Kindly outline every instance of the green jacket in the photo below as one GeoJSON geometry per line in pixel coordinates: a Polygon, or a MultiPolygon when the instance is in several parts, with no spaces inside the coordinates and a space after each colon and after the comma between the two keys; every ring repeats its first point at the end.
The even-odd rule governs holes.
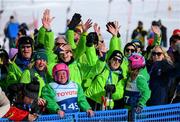
{"type": "Polygon", "coordinates": [[[13,84],[21,82],[20,81],[20,79],[23,72],[21,70],[16,64],[15,62],[10,62],[9,67],[8,65],[9,72],[8,70],[7,81],[6,87],[7,87],[13,84]]]}
{"type": "Polygon", "coordinates": [[[54,54],[53,49],[55,44],[54,41],[54,33],[52,31],[48,32],[50,31],[45,31],[47,30],[43,27],[42,26],[39,30],[38,37],[38,44],[40,44],[44,46],[48,60],[48,62],[54,62],[54,64],[57,60],[57,56],[58,55],[54,54]]]}
{"type": "Polygon", "coordinates": [[[131,81],[131,78],[129,77],[126,83],[125,94],[124,93],[125,103],[126,107],[130,109],[133,107],[137,106],[138,105],[142,106],[146,106],[146,103],[150,97],[151,93],[150,88],[149,90],[148,82],[150,78],[150,77],[146,69],[145,68],[141,68],[143,69],[140,69],[139,73],[136,78],[135,80],[131,81]]]}
{"type": "Polygon", "coordinates": [[[77,59],[85,53],[86,49],[86,40],[87,32],[83,32],[80,37],[80,39],[77,46],[76,43],[74,41],[74,32],[75,31],[71,30],[68,29],[66,33],[66,36],[68,43],[71,47],[73,51],[74,58],[77,59]]]}
{"type": "Polygon", "coordinates": [[[40,85],[39,89],[39,93],[38,96],[40,97],[42,93],[42,89],[45,85],[47,83],[51,81],[51,78],[49,74],[45,74],[45,79],[47,81],[44,81],[44,79],[37,73],[38,72],[32,69],[28,69],[24,71],[21,78],[20,83],[25,83],[26,84],[30,83],[33,79],[31,78],[36,77],[37,77],[40,85]]]}
{"type": "MultiPolygon", "coordinates": [[[[101,61],[97,60],[95,65],[93,66],[91,66],[85,63],[79,63],[79,62],[75,60],[75,61],[68,65],[70,72],[70,80],[74,81],[80,84],[80,85],[82,84],[82,80],[87,79],[92,77],[101,71],[102,67],[99,67],[99,63],[103,61],[101,61]]],[[[49,63],[48,66],[48,70],[49,74],[52,74],[52,71],[53,67],[57,64],[55,63],[49,63]]],[[[94,47],[87,47],[88,52],[90,52],[95,50],[94,47]]],[[[95,54],[94,56],[96,56],[95,54]]],[[[88,53],[87,54],[88,56],[88,53]]]]}
{"type": "MultiPolygon", "coordinates": [[[[55,98],[56,96],[56,94],[53,88],[48,84],[43,88],[42,92],[42,96],[47,102],[47,109],[48,109],[50,113],[55,113],[53,114],[57,113],[57,110],[61,110],[61,109],[57,102],[55,98]]],[[[84,95],[83,90],[79,84],[77,84],[78,86],[77,98],[78,97],[77,101],[78,105],[82,111],[86,111],[90,109],[91,109],[91,108],[84,95]]],[[[68,81],[68,84],[65,85],[67,85],[71,82],[73,81],[68,81]]]]}
{"type": "Polygon", "coordinates": [[[101,73],[100,73],[94,77],[90,86],[85,92],[85,95],[89,98],[97,102],[98,103],[102,103],[101,97],[104,96],[105,96],[105,90],[104,88],[106,84],[114,84],[116,88],[116,90],[114,94],[113,92],[112,98],[113,100],[117,100],[122,98],[123,97],[124,89],[125,79],[121,79],[122,77],[120,79],[120,75],[122,75],[120,71],[111,71],[109,68],[109,66],[102,63],[98,66],[103,65],[104,67],[104,68],[101,73]]]}

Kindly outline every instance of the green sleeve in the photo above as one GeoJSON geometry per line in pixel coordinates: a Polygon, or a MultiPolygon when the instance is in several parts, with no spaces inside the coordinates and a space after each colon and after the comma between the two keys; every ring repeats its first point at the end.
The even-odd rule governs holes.
{"type": "Polygon", "coordinates": [[[12,84],[19,83],[20,81],[20,77],[21,79],[22,72],[18,66],[13,62],[9,64],[8,68],[7,83],[7,87],[12,84]]]}
{"type": "Polygon", "coordinates": [[[94,45],[90,47],[86,47],[86,57],[89,65],[91,66],[95,65],[98,59],[98,56],[96,54],[96,50],[94,46],[94,45]]]}
{"type": "Polygon", "coordinates": [[[155,33],[154,38],[153,46],[154,44],[154,46],[162,44],[161,43],[161,37],[159,36],[155,33]]]}
{"type": "Polygon", "coordinates": [[[80,39],[76,48],[74,51],[75,58],[77,59],[85,53],[86,49],[86,40],[87,32],[83,32],[80,37],[80,39]]]}
{"type": "Polygon", "coordinates": [[[82,111],[86,111],[92,108],[90,106],[86,99],[85,95],[84,95],[82,87],[78,84],[77,83],[78,87],[78,104],[80,108],[82,111]]]}
{"type": "Polygon", "coordinates": [[[52,32],[45,32],[44,45],[44,46],[47,51],[51,51],[52,53],[54,46],[54,33],[52,32]]]}
{"type": "Polygon", "coordinates": [[[44,27],[41,27],[39,30],[38,35],[37,39],[38,37],[38,44],[40,44],[44,45],[45,34],[46,30],[44,27]]]}
{"type": "Polygon", "coordinates": [[[68,29],[66,33],[66,37],[68,42],[73,50],[76,49],[76,45],[74,41],[74,32],[75,31],[71,30],[68,29]]]}
{"type": "Polygon", "coordinates": [[[109,47],[109,51],[108,51],[106,59],[109,59],[110,56],[114,50],[118,50],[122,52],[121,43],[121,38],[116,37],[118,36],[113,36],[110,41],[109,47]]]}
{"type": "Polygon", "coordinates": [[[138,76],[138,77],[136,81],[137,83],[137,87],[140,92],[141,96],[141,98],[139,100],[138,105],[146,106],[146,103],[150,97],[151,93],[150,88],[149,90],[148,81],[143,77],[145,76],[138,76]]]}
{"type": "Polygon", "coordinates": [[[124,88],[126,79],[121,79],[116,85],[116,90],[114,94],[112,96],[113,100],[117,100],[123,98],[124,92],[124,88]]]}
{"type": "Polygon", "coordinates": [[[47,106],[46,106],[49,112],[53,114],[57,113],[57,110],[60,110],[60,108],[58,104],[56,102],[55,97],[56,95],[54,91],[50,85],[48,83],[47,86],[46,84],[44,88],[43,86],[42,93],[42,98],[44,98],[47,102],[47,106]]]}
{"type": "Polygon", "coordinates": [[[21,78],[20,83],[26,83],[27,84],[31,82],[31,79],[29,70],[25,70],[22,75],[21,78]]]}
{"type": "Polygon", "coordinates": [[[100,60],[97,60],[96,64],[93,66],[92,66],[85,64],[81,64],[80,69],[82,75],[82,79],[88,79],[88,78],[92,79],[97,75],[102,72],[102,71],[104,68],[106,64],[104,60],[104,62],[100,60]]]}

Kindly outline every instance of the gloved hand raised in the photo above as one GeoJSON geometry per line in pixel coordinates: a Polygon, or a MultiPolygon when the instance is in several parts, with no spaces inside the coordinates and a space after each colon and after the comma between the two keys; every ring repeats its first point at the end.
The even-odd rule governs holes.
{"type": "Polygon", "coordinates": [[[98,40],[98,36],[96,32],[90,32],[87,36],[86,41],[87,39],[86,44],[86,46],[91,47],[93,45],[94,41],[97,41],[98,43],[99,38],[98,40]]]}
{"type": "Polygon", "coordinates": [[[81,22],[81,15],[77,13],[75,13],[72,18],[69,24],[68,25],[68,26],[70,30],[74,30],[77,25],[81,22]]]}

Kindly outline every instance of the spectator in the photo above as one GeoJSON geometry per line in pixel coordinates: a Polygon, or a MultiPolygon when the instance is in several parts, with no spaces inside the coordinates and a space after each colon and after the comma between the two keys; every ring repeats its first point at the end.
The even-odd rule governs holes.
{"type": "Polygon", "coordinates": [[[127,81],[126,84],[124,96],[125,108],[128,108],[130,110],[134,110],[134,108],[137,113],[141,112],[142,108],[145,106],[147,101],[150,97],[151,92],[148,85],[149,78],[149,74],[148,74],[147,70],[144,70],[145,66],[145,61],[144,57],[140,54],[136,53],[132,53],[132,55],[130,55],[128,59],[129,61],[129,76],[127,81]]]}
{"type": "Polygon", "coordinates": [[[38,95],[39,89],[39,82],[38,82],[35,80],[34,80],[29,84],[25,84],[27,85],[21,84],[14,84],[13,87],[14,92],[16,92],[16,97],[14,97],[12,104],[12,105],[9,110],[5,115],[4,117],[14,121],[33,121],[37,118],[39,113],[40,113],[40,109],[37,102],[38,95]]]}
{"type": "Polygon", "coordinates": [[[150,59],[149,60],[147,64],[148,74],[149,72],[150,76],[149,86],[151,90],[152,91],[151,96],[148,102],[148,105],[159,105],[168,104],[168,95],[170,91],[170,88],[172,84],[171,72],[173,68],[173,64],[170,57],[168,55],[166,51],[160,46],[155,46],[152,50],[150,59]]]}
{"type": "Polygon", "coordinates": [[[144,49],[145,43],[145,37],[147,34],[147,30],[146,32],[143,28],[143,22],[142,21],[138,21],[138,25],[136,29],[134,30],[133,31],[131,38],[133,39],[137,39],[141,41],[143,49],[144,49]]]}
{"type": "Polygon", "coordinates": [[[8,54],[4,49],[0,49],[0,87],[4,90],[2,91],[6,91],[6,85],[8,81],[7,80],[8,70],[9,62],[9,58],[8,54]]]}
{"type": "Polygon", "coordinates": [[[69,69],[67,65],[63,63],[59,63],[61,64],[56,64],[53,68],[53,77],[54,81],[46,85],[43,89],[43,90],[42,94],[43,98],[47,100],[47,109],[48,109],[50,113],[56,113],[60,115],[60,117],[64,117],[64,114],[67,113],[71,113],[80,111],[85,111],[91,116],[95,113],[92,111],[90,106],[87,101],[85,96],[84,96],[82,87],[78,84],[70,80],[69,79],[69,69]]]}
{"type": "Polygon", "coordinates": [[[158,21],[161,32],[161,44],[163,47],[167,47],[167,29],[162,23],[160,19],[159,21],[158,21]]]}
{"type": "Polygon", "coordinates": [[[18,34],[19,27],[19,23],[17,22],[16,21],[14,17],[15,16],[10,16],[10,20],[9,21],[6,25],[4,30],[5,34],[5,35],[9,40],[9,48],[14,48],[16,43],[15,40],[16,42],[16,38],[18,34]]]}
{"type": "Polygon", "coordinates": [[[18,50],[17,56],[13,59],[15,60],[11,62],[8,68],[9,68],[9,70],[7,78],[8,83],[6,85],[8,86],[15,83],[19,83],[20,81],[21,76],[25,69],[29,66],[32,59],[33,51],[33,40],[32,38],[27,36],[24,36],[19,39],[18,50]]]}

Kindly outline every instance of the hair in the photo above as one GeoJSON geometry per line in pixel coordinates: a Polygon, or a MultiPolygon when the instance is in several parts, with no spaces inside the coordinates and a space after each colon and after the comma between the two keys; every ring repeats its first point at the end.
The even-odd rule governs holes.
{"type": "Polygon", "coordinates": [[[170,40],[170,46],[173,42],[174,43],[178,40],[180,40],[180,36],[176,35],[173,35],[171,36],[169,42],[170,40]]]}
{"type": "Polygon", "coordinates": [[[130,42],[126,44],[124,48],[124,55],[125,57],[125,52],[127,47],[132,46],[134,47],[135,51],[137,51],[136,48],[135,44],[134,44],[131,42],[130,42]]]}
{"type": "Polygon", "coordinates": [[[151,51],[151,52],[150,56],[151,54],[150,59],[152,62],[152,54],[153,50],[155,50],[157,48],[161,49],[162,52],[164,56],[164,60],[166,60],[169,64],[173,65],[173,62],[165,49],[165,48],[162,47],[158,45],[154,46],[154,47],[151,51]]]}

